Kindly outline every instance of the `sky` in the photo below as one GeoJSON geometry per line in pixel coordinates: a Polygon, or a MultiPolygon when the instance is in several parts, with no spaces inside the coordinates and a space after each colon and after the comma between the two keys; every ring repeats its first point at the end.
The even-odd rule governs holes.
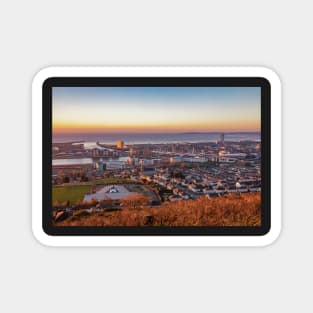
{"type": "Polygon", "coordinates": [[[121,131],[140,132],[215,131],[259,131],[261,115],[261,87],[256,87],[53,87],[52,113],[53,117],[53,133],[74,132],[117,132],[121,131]]]}

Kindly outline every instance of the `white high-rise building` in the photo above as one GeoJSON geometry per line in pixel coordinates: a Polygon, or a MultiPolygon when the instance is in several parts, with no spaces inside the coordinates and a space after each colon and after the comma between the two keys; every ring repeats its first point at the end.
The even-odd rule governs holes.
{"type": "Polygon", "coordinates": [[[221,133],[220,136],[220,141],[218,141],[222,144],[224,144],[224,135],[225,137],[224,133],[221,133]]]}

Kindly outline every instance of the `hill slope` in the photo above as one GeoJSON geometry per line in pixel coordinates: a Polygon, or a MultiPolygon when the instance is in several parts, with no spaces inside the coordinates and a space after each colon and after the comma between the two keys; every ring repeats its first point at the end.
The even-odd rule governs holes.
{"type": "Polygon", "coordinates": [[[229,195],[219,198],[208,199],[204,197],[194,200],[186,200],[175,202],[169,202],[165,203],[159,207],[143,208],[134,209],[127,207],[121,210],[112,212],[96,213],[91,213],[77,214],[62,222],[55,224],[58,226],[260,226],[261,222],[261,196],[259,192],[254,194],[234,195],[229,195]]]}

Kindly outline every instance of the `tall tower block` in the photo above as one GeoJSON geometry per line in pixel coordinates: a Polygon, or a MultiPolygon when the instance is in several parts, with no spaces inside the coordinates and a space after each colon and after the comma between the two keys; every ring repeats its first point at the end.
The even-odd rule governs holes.
{"type": "Polygon", "coordinates": [[[220,141],[218,141],[222,144],[224,144],[224,139],[225,135],[226,134],[222,133],[220,135],[220,141]]]}

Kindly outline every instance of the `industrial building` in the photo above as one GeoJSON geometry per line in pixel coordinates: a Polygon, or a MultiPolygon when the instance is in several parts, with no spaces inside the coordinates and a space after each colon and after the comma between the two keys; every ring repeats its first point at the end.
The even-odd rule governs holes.
{"type": "Polygon", "coordinates": [[[124,169],[128,168],[129,166],[127,162],[120,160],[110,160],[106,162],[105,161],[106,168],[107,170],[124,169]]]}

